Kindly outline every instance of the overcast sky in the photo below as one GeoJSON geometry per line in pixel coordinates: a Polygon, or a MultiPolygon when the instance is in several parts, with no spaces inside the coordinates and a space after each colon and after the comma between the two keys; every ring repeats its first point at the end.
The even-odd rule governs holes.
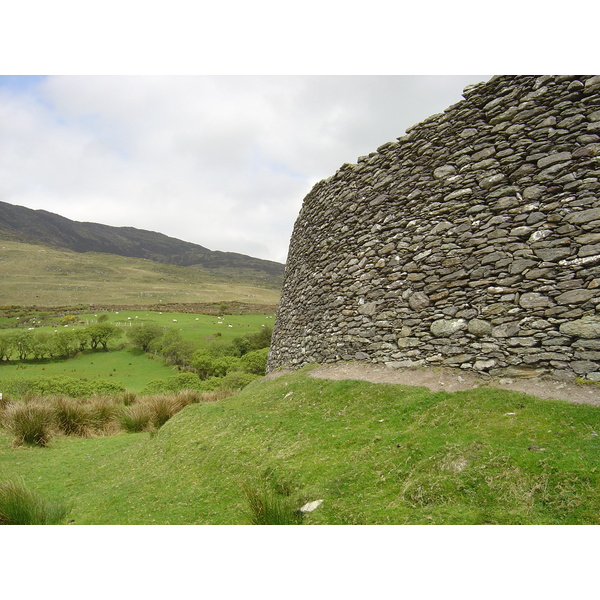
{"type": "Polygon", "coordinates": [[[339,167],[404,134],[405,129],[459,101],[464,87],[498,74],[595,72],[597,65],[597,25],[584,0],[572,0],[567,11],[540,11],[536,3],[508,0],[500,7],[470,0],[397,4],[387,0],[371,0],[367,5],[349,0],[305,0],[301,7],[272,0],[196,3],[185,0],[143,4],[132,0],[105,0],[100,8],[71,0],[22,0],[3,7],[4,30],[0,40],[0,90],[0,200],[30,208],[50,210],[71,219],[153,230],[216,250],[233,251],[281,262],[285,261],[291,232],[305,195],[317,181],[333,174],[339,167]]]}
{"type": "Polygon", "coordinates": [[[334,173],[345,162],[351,162],[402,135],[408,127],[460,100],[463,87],[490,76],[92,76],[0,77],[0,201],[53,212],[74,220],[148,229],[217,250],[237,252],[284,263],[293,226],[304,197],[316,182],[334,173]]]}

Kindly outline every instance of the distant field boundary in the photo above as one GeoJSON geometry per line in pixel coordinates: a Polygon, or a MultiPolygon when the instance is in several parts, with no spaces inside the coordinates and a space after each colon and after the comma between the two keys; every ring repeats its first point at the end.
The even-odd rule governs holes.
{"type": "Polygon", "coordinates": [[[59,313],[63,312],[71,314],[86,313],[91,311],[100,312],[108,312],[116,310],[140,310],[170,312],[205,314],[209,315],[216,314],[260,314],[275,313],[277,308],[276,304],[258,304],[235,301],[213,303],[171,303],[149,304],[84,304],[56,306],[20,305],[12,305],[0,306],[0,312],[12,309],[44,311],[59,313]]]}

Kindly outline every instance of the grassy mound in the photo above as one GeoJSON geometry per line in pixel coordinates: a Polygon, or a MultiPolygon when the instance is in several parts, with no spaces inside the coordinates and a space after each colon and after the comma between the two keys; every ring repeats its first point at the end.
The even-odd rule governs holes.
{"type": "Polygon", "coordinates": [[[0,431],[0,455],[6,478],[26,473],[26,484],[49,499],[67,497],[74,503],[70,517],[78,524],[239,524],[256,522],[252,502],[264,512],[265,500],[295,512],[311,501],[324,500],[314,511],[303,514],[304,524],[596,524],[600,522],[599,472],[600,454],[600,408],[539,399],[520,393],[482,388],[453,394],[406,386],[312,379],[305,370],[278,378],[257,380],[236,395],[210,404],[191,404],[174,416],[156,433],[130,433],[101,438],[56,438],[46,448],[32,447],[11,448],[9,434],[0,431]]]}

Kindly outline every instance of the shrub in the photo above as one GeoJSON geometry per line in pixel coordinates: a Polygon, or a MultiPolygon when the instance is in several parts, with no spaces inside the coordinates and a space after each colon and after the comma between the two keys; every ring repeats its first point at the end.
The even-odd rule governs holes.
{"type": "Polygon", "coordinates": [[[90,383],[93,394],[113,394],[115,395],[124,393],[126,391],[123,385],[115,382],[103,379],[96,379],[90,383]]]}
{"type": "Polygon", "coordinates": [[[183,390],[196,390],[200,391],[202,389],[201,382],[197,375],[190,373],[180,373],[180,374],[159,380],[154,380],[148,383],[142,391],[141,394],[174,393],[183,390]]]}
{"type": "Polygon", "coordinates": [[[0,524],[7,525],[50,525],[63,523],[71,508],[70,504],[59,502],[51,502],[46,500],[28,489],[23,482],[12,481],[0,482],[0,524]]]}
{"type": "Polygon", "coordinates": [[[249,509],[248,517],[251,524],[260,525],[297,525],[302,524],[303,518],[303,514],[293,506],[292,500],[288,497],[280,495],[267,488],[259,489],[246,484],[243,487],[249,509]]]}
{"type": "Polygon", "coordinates": [[[269,349],[266,348],[261,349],[249,352],[243,356],[240,360],[242,368],[245,372],[256,375],[264,376],[266,372],[266,366],[269,349]]]}
{"type": "Polygon", "coordinates": [[[15,436],[14,444],[19,445],[26,444],[31,445],[46,446],[53,435],[51,427],[52,419],[50,408],[33,403],[25,402],[15,402],[7,405],[3,413],[3,424],[5,428],[15,436]]]}
{"type": "Polygon", "coordinates": [[[60,375],[47,377],[36,377],[28,379],[14,379],[3,382],[3,389],[16,396],[25,396],[31,394],[41,396],[67,396],[73,398],[87,398],[91,397],[95,394],[118,394],[123,393],[125,389],[123,385],[111,381],[100,379],[89,382],[82,379],[60,375]]]}
{"type": "Polygon", "coordinates": [[[255,375],[238,371],[230,372],[224,377],[212,377],[204,383],[204,389],[209,390],[227,389],[230,390],[240,390],[257,378],[255,375]]]}
{"type": "Polygon", "coordinates": [[[264,326],[258,332],[247,334],[243,336],[235,338],[232,342],[232,353],[236,356],[241,357],[249,352],[267,347],[270,345],[272,334],[272,328],[264,326]]]}

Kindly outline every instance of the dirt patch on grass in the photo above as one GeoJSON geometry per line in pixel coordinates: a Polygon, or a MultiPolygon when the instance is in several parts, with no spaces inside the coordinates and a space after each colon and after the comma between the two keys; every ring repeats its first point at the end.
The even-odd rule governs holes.
{"type": "Polygon", "coordinates": [[[600,385],[582,385],[543,377],[515,378],[504,377],[496,378],[481,376],[474,373],[439,367],[408,369],[395,369],[384,365],[357,363],[333,363],[319,366],[309,372],[312,377],[338,380],[347,379],[361,380],[377,383],[387,383],[426,387],[433,391],[445,390],[449,392],[460,391],[481,387],[498,388],[526,393],[541,398],[566,400],[570,402],[600,406],[600,385]]]}

